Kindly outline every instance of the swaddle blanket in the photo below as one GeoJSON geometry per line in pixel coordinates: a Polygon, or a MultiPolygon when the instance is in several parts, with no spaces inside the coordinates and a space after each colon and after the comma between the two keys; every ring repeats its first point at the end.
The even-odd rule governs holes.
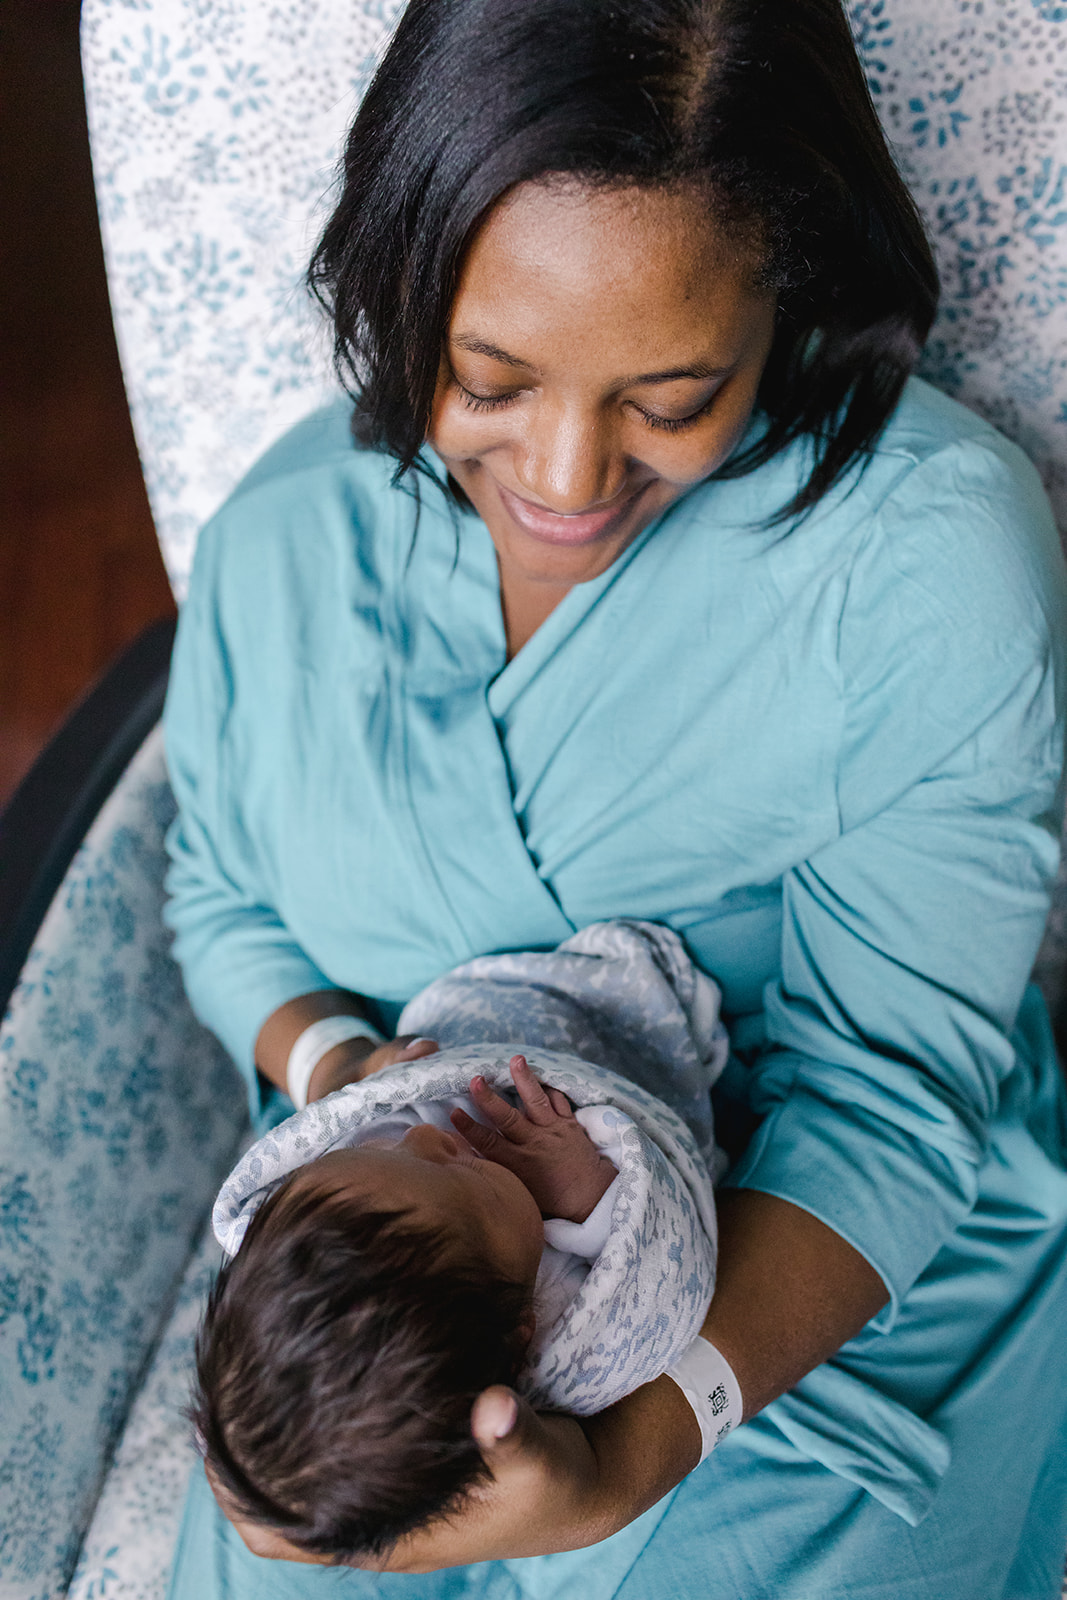
{"type": "Polygon", "coordinates": [[[609,1239],[569,1306],[534,1338],[519,1387],[534,1403],[580,1414],[594,1414],[664,1372],[698,1333],[714,1287],[717,1237],[711,1171],[715,1164],[709,1090],[727,1055],[715,986],[693,968],[675,934],[650,924],[617,922],[589,927],[553,952],[480,958],[433,983],[405,1009],[398,1031],[431,1034],[445,1046],[437,1055],[394,1066],[309,1105],[252,1146],[222,1188],[212,1216],[216,1235],[227,1252],[235,1252],[257,1207],[296,1167],[358,1140],[359,1131],[407,1107],[464,1094],[473,1075],[481,1072],[499,1092],[512,1089],[507,1061],[520,1050],[543,1083],[561,1089],[577,1107],[607,1107],[620,1176],[614,1186],[609,1239]]]}

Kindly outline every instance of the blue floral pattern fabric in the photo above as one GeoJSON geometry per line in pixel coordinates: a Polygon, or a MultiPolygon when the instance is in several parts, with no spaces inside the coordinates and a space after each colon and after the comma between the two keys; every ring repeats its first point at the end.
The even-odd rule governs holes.
{"type": "Polygon", "coordinates": [[[82,45],[95,176],[115,322],[142,464],[168,570],[179,598],[184,592],[198,530],[268,443],[337,390],[329,371],[328,342],[301,283],[315,234],[328,213],[334,169],[345,129],[404,0],[288,0],[268,6],[240,0],[89,0],[82,10],[82,45]]]}
{"type": "Polygon", "coordinates": [[[232,1066],[190,1013],[161,919],[164,830],[174,810],[156,731],[100,813],[49,909],[0,1032],[0,1598],[42,1600],[64,1592],[141,1371],[164,1326],[196,1235],[237,1143],[243,1094],[232,1066]]]}
{"type": "Polygon", "coordinates": [[[183,1412],[189,1400],[196,1334],[205,1301],[222,1255],[208,1227],[186,1270],[173,1311],[130,1412],[87,1533],[68,1594],[71,1600],[164,1600],[189,1475],[197,1455],[183,1412]]]}
{"type": "MultiPolygon", "coordinates": [[[[289,0],[268,6],[235,0],[84,0],[83,44],[90,129],[113,307],[139,446],[167,565],[179,597],[185,589],[198,529],[260,453],[290,425],[335,393],[324,330],[300,282],[312,242],[329,209],[333,173],[347,123],[401,9],[403,0],[289,0]]],[[[1067,530],[1067,8],[1060,0],[845,0],[876,106],[926,219],[943,277],[945,294],[922,370],[933,382],[982,412],[1032,454],[1067,530]]]]}
{"type": "Polygon", "coordinates": [[[920,370],[931,382],[977,410],[1023,447],[1040,468],[1063,531],[1067,535],[1067,5],[1060,0],[845,0],[876,108],[927,224],[943,283],[940,310],[920,370]]]}

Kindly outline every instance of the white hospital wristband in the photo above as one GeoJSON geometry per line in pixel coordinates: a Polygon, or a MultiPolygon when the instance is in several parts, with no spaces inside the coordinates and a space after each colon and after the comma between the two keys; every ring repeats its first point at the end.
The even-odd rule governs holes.
{"type": "Polygon", "coordinates": [[[289,1054],[286,1070],[287,1092],[298,1112],[306,1107],[311,1076],[322,1058],[336,1046],[351,1039],[365,1037],[377,1045],[385,1042],[382,1034],[364,1019],[349,1015],[334,1015],[320,1020],[310,1025],[298,1036],[289,1054]]]}
{"type": "Polygon", "coordinates": [[[681,1388],[697,1419],[702,1439],[701,1463],[722,1439],[743,1420],[743,1405],[741,1391],[733,1370],[717,1348],[701,1336],[697,1336],[666,1374],[681,1388]]]}

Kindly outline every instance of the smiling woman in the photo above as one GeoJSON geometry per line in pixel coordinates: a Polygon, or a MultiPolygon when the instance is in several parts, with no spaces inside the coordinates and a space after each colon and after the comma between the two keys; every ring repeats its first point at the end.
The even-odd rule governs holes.
{"type": "Polygon", "coordinates": [[[588,581],[607,569],[646,526],[728,459],[747,428],[774,333],[777,295],[760,281],[760,258],[736,254],[721,237],[700,194],[632,188],[595,190],[561,181],[522,185],[495,209],[469,246],[455,296],[427,438],[490,531],[498,557],[509,657],[517,652],[574,583],[588,581]]]}
{"type": "MultiPolygon", "coordinates": [[[[1054,876],[1067,673],[1067,586],[1051,516],[1031,467],[992,428],[910,377],[937,298],[929,249],[876,122],[838,0],[412,0],[350,132],[340,197],[310,269],[354,403],[308,421],[266,458],[202,535],[176,649],[167,714],[168,763],[181,814],[171,835],[170,919],[191,1000],[242,1065],[260,1126],[287,1114],[290,1058],[311,1101],[433,1045],[364,1035],[363,1015],[391,1034],[406,1000],[446,970],[485,952],[552,949],[589,923],[629,916],[669,925],[722,989],[736,1054],[715,1090],[736,1158],[720,1195],[720,1272],[702,1334],[743,1395],[745,1422],[719,1444],[666,1372],[594,1418],[539,1415],[490,1382],[470,1415],[493,1484],[475,1506],[396,1541],[382,1560],[420,1600],[572,1593],[590,1599],[798,1600],[1051,1600],[1067,1539],[1067,1105],[1041,996],[1027,984],[1054,876]]],[[[198,1474],[190,1492],[172,1600],[321,1596],[339,1574],[250,1555],[198,1474]]],[[[351,1572],[346,1593],[377,1594],[378,1577],[351,1572]]],[[[283,1555],[268,1518],[249,1544],[283,1555]]]]}

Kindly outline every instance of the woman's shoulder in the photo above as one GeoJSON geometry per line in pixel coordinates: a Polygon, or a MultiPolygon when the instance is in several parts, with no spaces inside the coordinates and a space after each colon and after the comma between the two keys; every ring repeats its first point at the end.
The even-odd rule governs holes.
{"type": "Polygon", "coordinates": [[[856,490],[858,519],[854,549],[853,603],[912,616],[916,624],[960,630],[956,637],[992,627],[1004,640],[1063,629],[1065,574],[1059,538],[1039,475],[1024,453],[983,418],[923,382],[912,379],[856,490]]]}
{"type": "MultiPolygon", "coordinates": [[[[271,486],[282,490],[289,481],[348,462],[357,453],[351,427],[352,405],[347,399],[341,398],[303,418],[269,446],[237,484],[225,504],[231,507],[271,486]]],[[[359,452],[373,457],[372,452],[359,452]]]]}
{"type": "Polygon", "coordinates": [[[351,404],[341,400],[301,420],[262,455],[199,534],[191,593],[239,591],[245,606],[257,595],[266,600],[277,591],[292,599],[297,589],[323,590],[331,574],[340,582],[356,566],[382,577],[404,556],[416,516],[414,496],[394,483],[396,463],[387,455],[358,446],[350,432],[351,404]]]}
{"type": "Polygon", "coordinates": [[[906,383],[898,405],[890,417],[876,447],[876,457],[896,456],[918,464],[943,450],[958,447],[988,450],[1016,461],[1025,468],[1026,458],[1004,435],[975,411],[918,377],[912,377],[906,383]]]}
{"type": "Polygon", "coordinates": [[[352,406],[347,400],[340,400],[305,417],[272,444],[241,479],[208,526],[221,521],[229,527],[250,520],[261,526],[287,526],[294,505],[306,512],[329,514],[339,503],[354,513],[384,514],[399,496],[393,482],[397,462],[383,453],[359,445],[354,438],[351,426],[352,406]]]}
{"type": "Polygon", "coordinates": [[[841,802],[844,816],[863,814],[873,801],[936,769],[956,749],[963,764],[1000,764],[1017,787],[1029,762],[1041,786],[1053,784],[1062,758],[1062,708],[1067,698],[1067,575],[1051,511],[1037,474],[1020,450],[980,418],[924,385],[915,385],[887,429],[863,490],[870,512],[852,550],[837,631],[837,660],[847,729],[842,756],[841,802]]]}

